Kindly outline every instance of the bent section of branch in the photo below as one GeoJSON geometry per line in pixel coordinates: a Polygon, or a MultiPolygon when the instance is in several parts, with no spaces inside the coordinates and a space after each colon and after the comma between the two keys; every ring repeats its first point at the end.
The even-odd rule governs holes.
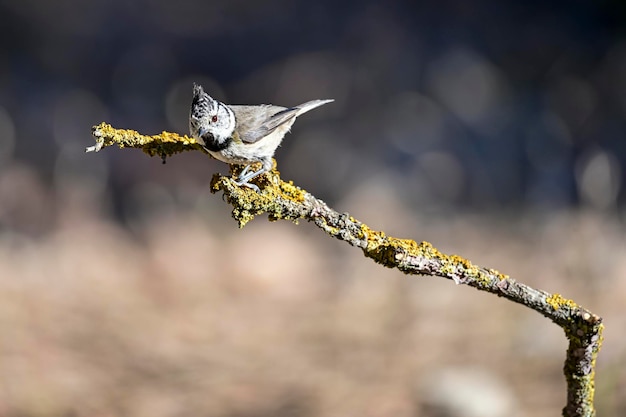
{"type": "MultiPolygon", "coordinates": [[[[569,417],[590,417],[595,415],[593,404],[595,363],[602,341],[603,319],[573,302],[559,295],[532,288],[492,269],[477,266],[460,256],[443,254],[429,243],[391,237],[380,231],[373,230],[347,213],[340,213],[332,209],[324,202],[290,182],[281,181],[279,172],[275,168],[256,180],[262,191],[258,193],[247,187],[239,187],[232,179],[217,174],[213,176],[210,189],[214,193],[221,191],[226,201],[233,206],[232,214],[241,229],[256,216],[267,213],[271,221],[282,219],[296,222],[301,219],[313,222],[329,235],[361,249],[367,257],[389,268],[396,268],[406,274],[437,276],[453,280],[457,284],[466,284],[479,290],[489,292],[526,306],[540,313],[564,329],[569,342],[564,369],[568,389],[566,406],[563,410],[563,415],[569,417]]],[[[103,147],[113,145],[139,148],[151,156],[159,155],[163,158],[187,150],[205,150],[190,137],[164,132],[160,135],[146,136],[131,130],[118,130],[104,123],[93,128],[96,145],[86,151],[98,151],[103,147]]],[[[238,173],[239,167],[231,167],[233,175],[238,173]]]]}

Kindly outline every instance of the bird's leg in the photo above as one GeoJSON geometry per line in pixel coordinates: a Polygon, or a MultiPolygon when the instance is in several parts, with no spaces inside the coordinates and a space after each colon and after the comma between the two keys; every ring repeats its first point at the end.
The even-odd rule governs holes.
{"type": "Polygon", "coordinates": [[[238,178],[240,178],[245,177],[247,173],[251,166],[252,165],[246,165],[243,170],[239,173],[238,178]]]}
{"type": "Polygon", "coordinates": [[[254,189],[258,193],[260,192],[259,188],[255,185],[249,183],[250,180],[271,170],[272,166],[271,159],[261,161],[263,166],[257,171],[249,172],[248,171],[252,165],[247,165],[242,171],[239,175],[237,180],[235,180],[235,183],[240,186],[245,186],[254,189]]]}
{"type": "Polygon", "coordinates": [[[254,190],[255,192],[260,193],[260,189],[256,185],[248,183],[246,179],[245,178],[248,174],[249,168],[250,170],[251,165],[246,165],[243,170],[239,173],[238,178],[234,180],[237,185],[241,186],[245,186],[254,190]]]}

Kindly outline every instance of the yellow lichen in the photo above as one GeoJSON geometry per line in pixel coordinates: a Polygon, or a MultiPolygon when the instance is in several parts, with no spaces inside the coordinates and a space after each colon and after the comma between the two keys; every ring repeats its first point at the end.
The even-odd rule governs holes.
{"type": "Polygon", "coordinates": [[[563,297],[560,294],[556,293],[551,295],[546,298],[546,302],[555,310],[557,310],[563,306],[566,306],[570,308],[576,308],[577,304],[573,300],[567,299],[563,297]]]}
{"type": "Polygon", "coordinates": [[[206,153],[202,147],[192,138],[187,136],[183,136],[165,131],[158,135],[144,135],[134,130],[126,129],[117,129],[104,122],[92,128],[93,134],[96,138],[96,145],[87,149],[87,151],[98,151],[102,148],[107,146],[116,145],[121,148],[138,148],[143,150],[147,154],[151,156],[159,156],[164,158],[168,156],[188,150],[199,150],[206,153]]]}
{"type": "Polygon", "coordinates": [[[385,240],[385,235],[383,232],[375,231],[371,229],[365,225],[361,225],[361,230],[367,237],[367,245],[366,249],[368,252],[373,251],[382,244],[385,240]]]}
{"type": "Polygon", "coordinates": [[[306,192],[300,188],[294,185],[292,181],[287,182],[281,181],[280,184],[280,190],[284,197],[293,201],[300,203],[304,202],[304,197],[306,192]]]}
{"type": "Polygon", "coordinates": [[[159,135],[157,135],[150,137],[154,139],[159,139],[163,142],[168,142],[172,143],[174,142],[186,144],[197,144],[197,141],[193,138],[186,135],[182,136],[178,135],[179,134],[164,131],[159,135]]]}

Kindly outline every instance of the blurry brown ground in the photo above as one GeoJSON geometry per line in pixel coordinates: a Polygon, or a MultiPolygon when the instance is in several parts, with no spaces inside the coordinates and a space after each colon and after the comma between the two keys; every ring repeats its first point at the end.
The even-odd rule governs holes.
{"type": "MultiPolygon", "coordinates": [[[[566,398],[562,368],[566,342],[561,330],[538,314],[503,300],[436,277],[408,277],[365,260],[357,250],[325,236],[310,224],[270,223],[261,217],[240,231],[229,217],[229,207],[205,188],[183,191],[198,203],[186,205],[152,199],[153,211],[146,211],[127,227],[108,219],[102,198],[85,186],[66,187],[55,204],[27,169],[7,170],[0,183],[1,215],[5,224],[18,225],[22,233],[5,231],[0,236],[0,416],[420,416],[421,389],[438,370],[470,367],[487,371],[511,390],[520,404],[520,416],[558,416],[566,398]]],[[[479,264],[500,270],[523,282],[571,298],[605,318],[605,343],[598,362],[597,391],[599,415],[623,415],[626,410],[626,340],[624,320],[626,255],[623,226],[619,222],[591,212],[561,212],[548,215],[490,214],[440,217],[414,215],[391,194],[374,185],[348,195],[335,206],[392,235],[430,241],[443,252],[461,254],[479,264]]]]}

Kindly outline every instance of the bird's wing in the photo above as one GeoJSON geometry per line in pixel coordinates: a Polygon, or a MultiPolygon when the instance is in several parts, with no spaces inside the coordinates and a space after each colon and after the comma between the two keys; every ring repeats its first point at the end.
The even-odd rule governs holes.
{"type": "Polygon", "coordinates": [[[283,116],[289,114],[289,118],[293,117],[295,113],[284,107],[269,105],[261,105],[257,106],[230,106],[235,114],[237,126],[236,129],[241,140],[246,143],[253,143],[268,135],[281,124],[289,120],[283,116]]]}
{"type": "Polygon", "coordinates": [[[286,108],[272,105],[250,106],[230,106],[235,114],[237,121],[237,131],[241,140],[246,143],[253,143],[268,135],[280,126],[290,121],[299,115],[321,105],[328,103],[333,100],[315,100],[290,108],[286,108]]]}

